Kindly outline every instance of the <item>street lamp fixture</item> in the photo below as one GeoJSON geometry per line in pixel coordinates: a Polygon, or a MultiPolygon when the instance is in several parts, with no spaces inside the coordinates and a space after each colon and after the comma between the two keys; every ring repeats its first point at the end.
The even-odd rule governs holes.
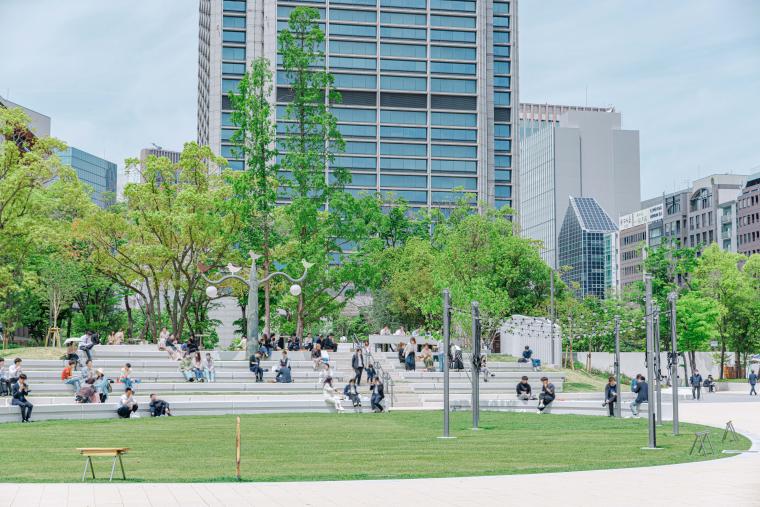
{"type": "Polygon", "coordinates": [[[249,289],[248,300],[246,308],[247,332],[247,341],[246,352],[248,356],[255,354],[258,349],[258,330],[259,318],[258,295],[260,284],[265,283],[277,276],[281,276],[293,283],[289,290],[290,294],[296,297],[302,293],[301,283],[306,279],[308,271],[313,265],[305,260],[300,261],[304,268],[302,276],[296,279],[283,272],[274,272],[261,279],[258,278],[257,259],[261,257],[250,250],[251,266],[248,280],[236,274],[241,269],[230,264],[226,267],[230,273],[216,280],[211,280],[204,274],[210,267],[199,264],[202,278],[210,284],[206,289],[206,295],[210,298],[215,298],[218,294],[217,286],[227,280],[234,279],[246,285],[249,289]]]}

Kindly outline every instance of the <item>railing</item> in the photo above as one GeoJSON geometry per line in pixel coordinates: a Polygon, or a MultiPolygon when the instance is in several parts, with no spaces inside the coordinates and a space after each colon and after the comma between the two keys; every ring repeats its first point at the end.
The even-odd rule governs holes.
{"type": "MultiPolygon", "coordinates": [[[[377,375],[381,378],[384,385],[388,389],[389,401],[389,406],[393,407],[395,401],[394,386],[395,383],[389,373],[384,370],[382,366],[374,356],[371,350],[366,351],[366,360],[371,361],[375,368],[377,375]]],[[[352,341],[354,345],[354,349],[362,347],[362,343],[355,336],[352,336],[352,341]]]]}

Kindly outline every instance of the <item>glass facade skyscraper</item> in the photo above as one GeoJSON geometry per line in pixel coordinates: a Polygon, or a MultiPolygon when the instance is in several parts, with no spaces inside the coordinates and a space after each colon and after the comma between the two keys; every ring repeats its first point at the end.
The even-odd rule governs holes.
{"type": "Polygon", "coordinates": [[[105,208],[114,202],[117,189],[117,168],[116,164],[73,147],[68,147],[65,151],[59,152],[58,156],[63,164],[71,167],[75,170],[80,181],[92,188],[91,199],[99,206],[105,208]]]}
{"type": "Polygon", "coordinates": [[[617,265],[617,235],[618,227],[611,219],[594,198],[571,197],[559,235],[558,245],[560,266],[571,268],[561,275],[580,298],[591,295],[602,299],[606,297],[608,291],[616,288],[618,272],[617,265]]]}
{"type": "Polygon", "coordinates": [[[229,139],[234,131],[226,92],[233,91],[252,60],[260,56],[268,58],[276,74],[275,97],[279,132],[285,130],[282,120],[289,95],[288,84],[277,57],[277,32],[286,28],[289,14],[299,5],[318,8],[321,26],[326,34],[325,60],[343,100],[332,108],[346,143],[345,152],[336,155],[335,164],[351,171],[350,193],[379,192],[405,198],[413,207],[448,207],[460,198],[455,189],[464,189],[496,207],[512,206],[516,110],[512,106],[517,103],[516,1],[432,0],[247,0],[200,0],[198,127],[198,140],[229,160],[232,168],[243,169],[243,161],[236,158],[229,139]]]}

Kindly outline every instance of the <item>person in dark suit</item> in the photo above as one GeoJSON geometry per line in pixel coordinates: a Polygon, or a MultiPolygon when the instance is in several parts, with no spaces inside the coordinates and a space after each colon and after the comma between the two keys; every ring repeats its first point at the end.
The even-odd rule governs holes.
{"type": "Polygon", "coordinates": [[[27,378],[26,374],[22,373],[19,376],[17,381],[12,385],[12,405],[19,406],[21,413],[22,423],[26,423],[30,422],[30,418],[33,408],[33,404],[27,400],[26,396],[29,391],[28,386],[26,382],[27,378]]]}
{"type": "Polygon", "coordinates": [[[609,411],[609,418],[614,416],[615,405],[618,401],[617,390],[618,392],[618,387],[614,376],[610,376],[608,379],[608,383],[605,387],[605,400],[602,407],[607,406],[609,411]]]}
{"type": "Polygon", "coordinates": [[[371,387],[372,392],[371,401],[371,407],[374,412],[383,412],[383,408],[381,402],[384,398],[384,387],[378,376],[374,378],[374,383],[371,387]]]}
{"type": "Polygon", "coordinates": [[[249,370],[255,374],[256,382],[262,382],[264,370],[261,368],[260,364],[262,356],[262,352],[258,352],[255,354],[250,356],[249,363],[249,370]]]}
{"type": "Polygon", "coordinates": [[[362,374],[365,366],[364,359],[361,348],[357,348],[354,353],[352,360],[352,367],[355,373],[355,380],[356,386],[360,386],[362,374]]]}
{"type": "Polygon", "coordinates": [[[344,388],[343,393],[345,398],[349,399],[352,403],[353,407],[361,407],[361,399],[358,392],[356,385],[355,379],[350,379],[348,384],[344,388]]]}

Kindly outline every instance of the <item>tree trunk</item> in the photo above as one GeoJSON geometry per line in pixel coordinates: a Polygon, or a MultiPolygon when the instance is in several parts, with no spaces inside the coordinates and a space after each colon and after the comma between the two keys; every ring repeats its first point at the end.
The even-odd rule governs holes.
{"type": "Polygon", "coordinates": [[[693,375],[697,368],[696,367],[696,352],[692,350],[693,351],[689,351],[689,359],[691,370],[692,375],[693,375]]]}
{"type": "MultiPolygon", "coordinates": [[[[264,332],[268,335],[270,334],[271,322],[271,317],[270,296],[271,292],[270,281],[266,281],[264,284],[264,332]]],[[[264,266],[264,277],[268,276],[270,272],[270,261],[267,259],[265,259],[264,266]]]]}
{"type": "Polygon", "coordinates": [[[721,342],[720,366],[719,379],[722,380],[724,379],[724,372],[725,356],[726,350],[725,343],[722,339],[721,342]]]}
{"type": "Polygon", "coordinates": [[[128,320],[127,335],[127,339],[131,339],[133,335],[134,321],[131,307],[129,303],[129,299],[128,294],[124,294],[124,302],[128,320]]]}

